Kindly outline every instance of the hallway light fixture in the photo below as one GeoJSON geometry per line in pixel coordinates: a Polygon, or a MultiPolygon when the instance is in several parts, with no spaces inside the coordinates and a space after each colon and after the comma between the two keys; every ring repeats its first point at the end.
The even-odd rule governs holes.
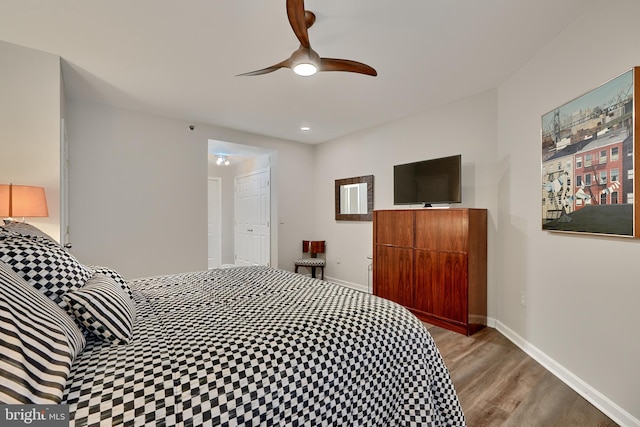
{"type": "Polygon", "coordinates": [[[231,163],[230,162],[227,156],[223,155],[217,155],[217,157],[216,164],[219,166],[223,165],[227,166],[231,163]]]}

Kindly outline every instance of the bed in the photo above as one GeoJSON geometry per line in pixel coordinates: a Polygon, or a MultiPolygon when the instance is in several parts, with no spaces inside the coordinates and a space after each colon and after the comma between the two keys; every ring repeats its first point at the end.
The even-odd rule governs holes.
{"type": "MultiPolygon", "coordinates": [[[[109,268],[73,264],[74,268],[64,267],[82,276],[74,282],[47,288],[38,285],[22,259],[27,259],[24,247],[37,243],[52,251],[58,250],[42,236],[18,236],[14,230],[0,235],[0,288],[11,301],[18,277],[30,286],[29,302],[34,300],[33,291],[53,303],[46,309],[73,319],[60,330],[70,344],[71,363],[65,363],[64,380],[57,388],[61,403],[68,404],[72,425],[233,426],[465,426],[464,417],[447,369],[428,331],[410,312],[393,302],[335,284],[281,270],[264,267],[238,267],[145,278],[128,282],[109,268]],[[96,311],[91,298],[98,295],[108,297],[94,304],[100,308],[96,311]]],[[[0,403],[11,403],[11,396],[0,391],[0,403]]],[[[42,397],[37,385],[33,402],[42,397]]],[[[4,372],[0,358],[0,376],[4,372]]]]}

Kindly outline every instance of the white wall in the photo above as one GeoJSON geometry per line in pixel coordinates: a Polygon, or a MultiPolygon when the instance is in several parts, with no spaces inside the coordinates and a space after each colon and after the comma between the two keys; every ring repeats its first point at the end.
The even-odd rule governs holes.
{"type": "Polygon", "coordinates": [[[61,86],[60,57],[2,42],[0,43],[0,153],[0,183],[40,186],[45,188],[49,213],[49,218],[28,218],[29,222],[37,226],[57,240],[60,236],[60,148],[61,86]]]}
{"type": "Polygon", "coordinates": [[[207,138],[188,129],[188,125],[179,121],[69,100],[67,104],[69,118],[67,122],[70,158],[70,237],[73,244],[73,253],[84,263],[110,266],[128,278],[194,270],[206,269],[207,237],[207,138]]]}
{"type": "Polygon", "coordinates": [[[278,221],[277,252],[277,266],[293,269],[293,259],[299,255],[299,243],[312,221],[305,211],[314,196],[300,189],[311,187],[311,175],[303,172],[312,171],[313,148],[308,145],[200,124],[191,132],[188,122],[76,101],[67,100],[70,159],[70,221],[73,252],[83,263],[106,265],[119,271],[127,278],[207,269],[207,145],[209,139],[259,146],[277,151],[277,184],[277,217],[271,220],[278,221]]]}
{"type": "MultiPolygon", "coordinates": [[[[462,153],[463,173],[463,203],[453,207],[472,207],[489,209],[489,268],[488,277],[490,295],[496,290],[496,212],[495,167],[497,132],[497,91],[489,91],[432,110],[319,145],[316,149],[316,174],[315,229],[311,238],[327,241],[326,257],[328,262],[325,273],[327,277],[366,288],[368,277],[368,257],[373,253],[373,233],[372,222],[336,221],[334,212],[335,180],[365,175],[374,175],[374,209],[393,209],[393,165],[462,153]]],[[[489,298],[489,316],[495,316],[495,298],[489,298]]],[[[410,208],[407,206],[398,206],[394,208],[410,208]]]]}
{"type": "Polygon", "coordinates": [[[601,1],[556,38],[499,88],[499,139],[497,165],[500,169],[498,188],[499,205],[498,220],[500,280],[497,295],[497,317],[501,323],[567,370],[569,376],[574,375],[605,396],[604,405],[610,399],[614,411],[621,409],[630,413],[635,420],[619,415],[620,423],[637,425],[640,414],[640,345],[636,315],[640,298],[640,242],[628,239],[557,234],[541,231],[540,136],[540,119],[541,115],[640,64],[640,27],[637,22],[640,12],[640,3],[635,0],[601,1]],[[520,304],[520,293],[526,294],[526,308],[520,304]]]}

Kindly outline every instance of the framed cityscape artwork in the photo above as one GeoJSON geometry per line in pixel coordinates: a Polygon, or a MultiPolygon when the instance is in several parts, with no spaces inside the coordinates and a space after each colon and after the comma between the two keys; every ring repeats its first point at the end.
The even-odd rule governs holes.
{"type": "Polygon", "coordinates": [[[547,113],[542,116],[542,230],[628,237],[640,237],[636,231],[635,195],[637,188],[634,171],[635,136],[637,132],[635,99],[639,94],[635,84],[640,74],[640,67],[635,67],[623,74],[547,113]]]}

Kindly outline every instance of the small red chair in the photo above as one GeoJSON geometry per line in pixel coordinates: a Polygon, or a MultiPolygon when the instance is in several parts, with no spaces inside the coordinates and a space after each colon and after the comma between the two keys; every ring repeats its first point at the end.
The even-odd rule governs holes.
{"type": "Polygon", "coordinates": [[[316,279],[316,268],[321,268],[321,279],[324,280],[324,268],[326,264],[326,260],[317,256],[319,254],[325,254],[325,241],[313,241],[303,240],[303,258],[297,259],[294,261],[295,267],[295,272],[298,273],[298,267],[306,267],[311,269],[311,277],[316,279]],[[304,254],[309,254],[309,256],[304,257],[304,254]]]}

